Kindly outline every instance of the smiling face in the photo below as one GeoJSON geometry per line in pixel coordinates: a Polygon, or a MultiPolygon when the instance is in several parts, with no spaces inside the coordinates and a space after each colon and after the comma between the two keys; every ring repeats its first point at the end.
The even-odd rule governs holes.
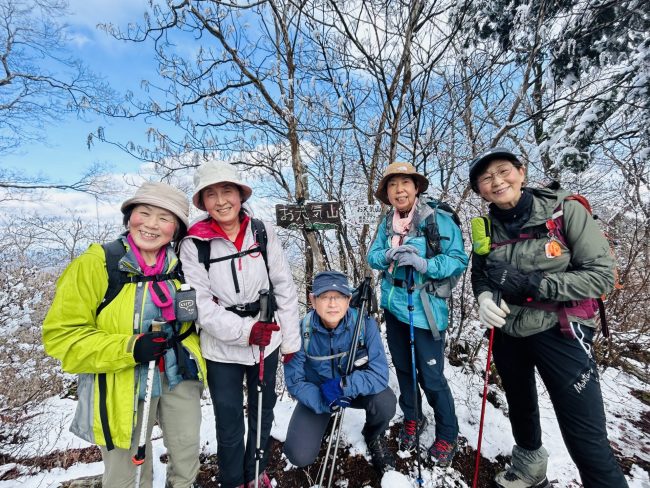
{"type": "Polygon", "coordinates": [[[409,176],[401,175],[397,175],[390,178],[387,183],[386,188],[388,199],[391,205],[398,211],[404,213],[410,211],[416,199],[418,192],[418,188],[414,180],[409,176]]]}
{"type": "Polygon", "coordinates": [[[238,186],[234,184],[225,182],[227,183],[219,183],[208,186],[201,191],[201,198],[204,205],[210,216],[219,224],[223,226],[236,225],[239,221],[239,214],[242,203],[242,198],[240,190],[238,186]]]}
{"type": "Polygon", "coordinates": [[[335,329],[346,314],[349,306],[350,297],[336,291],[328,291],[316,296],[310,295],[312,306],[320,318],[322,324],[329,329],[335,329]]]}
{"type": "Polygon", "coordinates": [[[505,209],[514,208],[521,197],[521,191],[525,177],[525,170],[523,166],[517,167],[511,161],[504,159],[495,159],[489,163],[477,178],[477,183],[480,196],[490,203],[494,203],[498,208],[505,209]]]}
{"type": "Polygon", "coordinates": [[[129,218],[128,225],[128,231],[135,244],[140,251],[147,264],[153,264],[158,251],[172,240],[178,224],[177,218],[169,211],[156,206],[143,204],[138,204],[133,209],[129,218]]]}

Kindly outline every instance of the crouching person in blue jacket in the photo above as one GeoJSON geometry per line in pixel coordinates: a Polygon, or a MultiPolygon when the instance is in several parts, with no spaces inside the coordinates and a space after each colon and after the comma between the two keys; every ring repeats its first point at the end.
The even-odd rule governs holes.
{"type": "Polygon", "coordinates": [[[290,394],[299,401],[291,417],[284,449],[284,453],[292,464],[301,467],[311,464],[317,456],[332,413],[341,408],[357,408],[366,410],[366,420],[362,433],[371,455],[373,465],[380,474],[395,467],[395,458],[385,445],[384,434],[396,410],[396,397],[388,385],[389,370],[378,326],[374,319],[369,317],[363,322],[353,371],[349,376],[344,377],[357,319],[357,310],[350,307],[351,292],[346,275],[335,271],[327,271],[316,274],[310,299],[313,309],[305,317],[301,325],[303,331],[302,348],[290,358],[285,358],[285,381],[290,394]]]}

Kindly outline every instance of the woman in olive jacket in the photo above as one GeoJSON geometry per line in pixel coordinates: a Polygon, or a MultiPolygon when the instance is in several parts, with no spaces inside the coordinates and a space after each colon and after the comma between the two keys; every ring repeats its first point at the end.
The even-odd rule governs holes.
{"type": "Polygon", "coordinates": [[[475,159],[470,165],[470,183],[474,191],[490,204],[491,249],[486,255],[473,254],[471,281],[479,306],[479,316],[484,327],[495,328],[493,349],[495,364],[505,389],[514,441],[511,467],[495,476],[496,485],[503,488],[548,487],[546,472],[548,454],[543,446],[535,376],[536,369],[549,392],[566,446],[579,471],[584,488],[626,488],[627,483],[608,443],[602,397],[592,345],[597,307],[596,299],[614,287],[614,265],[606,239],[585,207],[567,192],[542,189],[523,188],[525,169],[515,154],[504,148],[493,148],[475,159]],[[499,291],[502,298],[495,301],[494,291],[499,291]]]}

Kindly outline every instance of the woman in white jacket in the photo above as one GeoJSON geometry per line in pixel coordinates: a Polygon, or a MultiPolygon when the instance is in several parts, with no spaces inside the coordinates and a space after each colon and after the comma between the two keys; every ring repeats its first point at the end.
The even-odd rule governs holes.
{"type": "Polygon", "coordinates": [[[180,255],[186,281],[196,289],[199,318],[198,323],[202,352],[207,364],[207,377],[216,420],[218,463],[222,487],[270,488],[271,484],[265,469],[268,457],[267,447],[276,399],[275,386],[279,352],[286,362],[301,347],[297,294],[284,252],[272,226],[252,219],[241,205],[252,195],[252,189],[242,181],[234,166],[223,161],[210,160],[199,167],[194,175],[195,191],[192,201],[197,208],[207,211],[209,215],[193,223],[181,245],[180,255]],[[260,477],[255,479],[258,396],[255,392],[258,384],[260,347],[264,347],[264,378],[262,389],[261,447],[264,454],[260,461],[260,477]],[[265,322],[260,321],[259,312],[260,290],[272,290],[276,307],[275,319],[265,322]],[[247,387],[248,436],[244,441],[243,382],[245,378],[247,387]],[[267,267],[259,245],[266,240],[267,267]]]}

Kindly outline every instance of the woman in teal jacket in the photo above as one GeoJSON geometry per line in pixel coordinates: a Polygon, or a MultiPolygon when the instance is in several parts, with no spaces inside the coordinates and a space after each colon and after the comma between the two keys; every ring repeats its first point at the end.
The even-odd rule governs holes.
{"type": "Polygon", "coordinates": [[[169,456],[166,486],[181,488],[192,486],[199,470],[200,428],[200,400],[205,374],[205,363],[201,355],[198,336],[190,322],[177,322],[174,304],[179,283],[177,274],[178,259],[171,244],[184,234],[188,221],[188,199],[182,192],[163,183],[144,183],[132,198],[125,201],[121,208],[128,231],[117,240],[105,247],[94,244],[68,266],[57,283],[56,295],[43,324],[43,341],[47,353],[61,361],[64,371],[79,374],[77,410],[70,431],[87,441],[99,445],[105,468],[102,483],[103,487],[131,487],[136,483],[136,467],[131,460],[139,445],[149,362],[156,361],[151,406],[147,420],[147,442],[140,486],[151,487],[153,476],[150,438],[154,422],[158,420],[169,456]],[[109,296],[109,274],[129,279],[109,303],[103,300],[109,296]],[[164,322],[160,332],[150,332],[153,320],[164,322]]]}
{"type": "Polygon", "coordinates": [[[381,304],[385,315],[388,346],[396,369],[400,392],[399,403],[405,418],[399,437],[401,450],[411,450],[415,445],[416,429],[422,431],[428,422],[422,414],[420,389],[416,400],[411,361],[408,300],[406,285],[406,270],[412,266],[415,288],[412,295],[414,308],[413,317],[417,379],[435,413],[436,437],[428,452],[433,461],[442,467],[450,464],[456,451],[458,430],[453,398],[444,375],[444,356],[445,334],[448,324],[448,308],[445,298],[451,294],[451,278],[460,276],[467,267],[468,259],[463,247],[462,235],[451,214],[439,208],[434,209],[421,195],[428,188],[428,180],[409,163],[392,163],[387,168],[375,194],[380,201],[393,207],[381,223],[368,255],[368,262],[372,268],[382,270],[381,291],[381,304]],[[425,229],[433,218],[439,236],[433,250],[427,253],[427,239],[425,229]],[[420,413],[417,420],[416,411],[420,413]]]}

